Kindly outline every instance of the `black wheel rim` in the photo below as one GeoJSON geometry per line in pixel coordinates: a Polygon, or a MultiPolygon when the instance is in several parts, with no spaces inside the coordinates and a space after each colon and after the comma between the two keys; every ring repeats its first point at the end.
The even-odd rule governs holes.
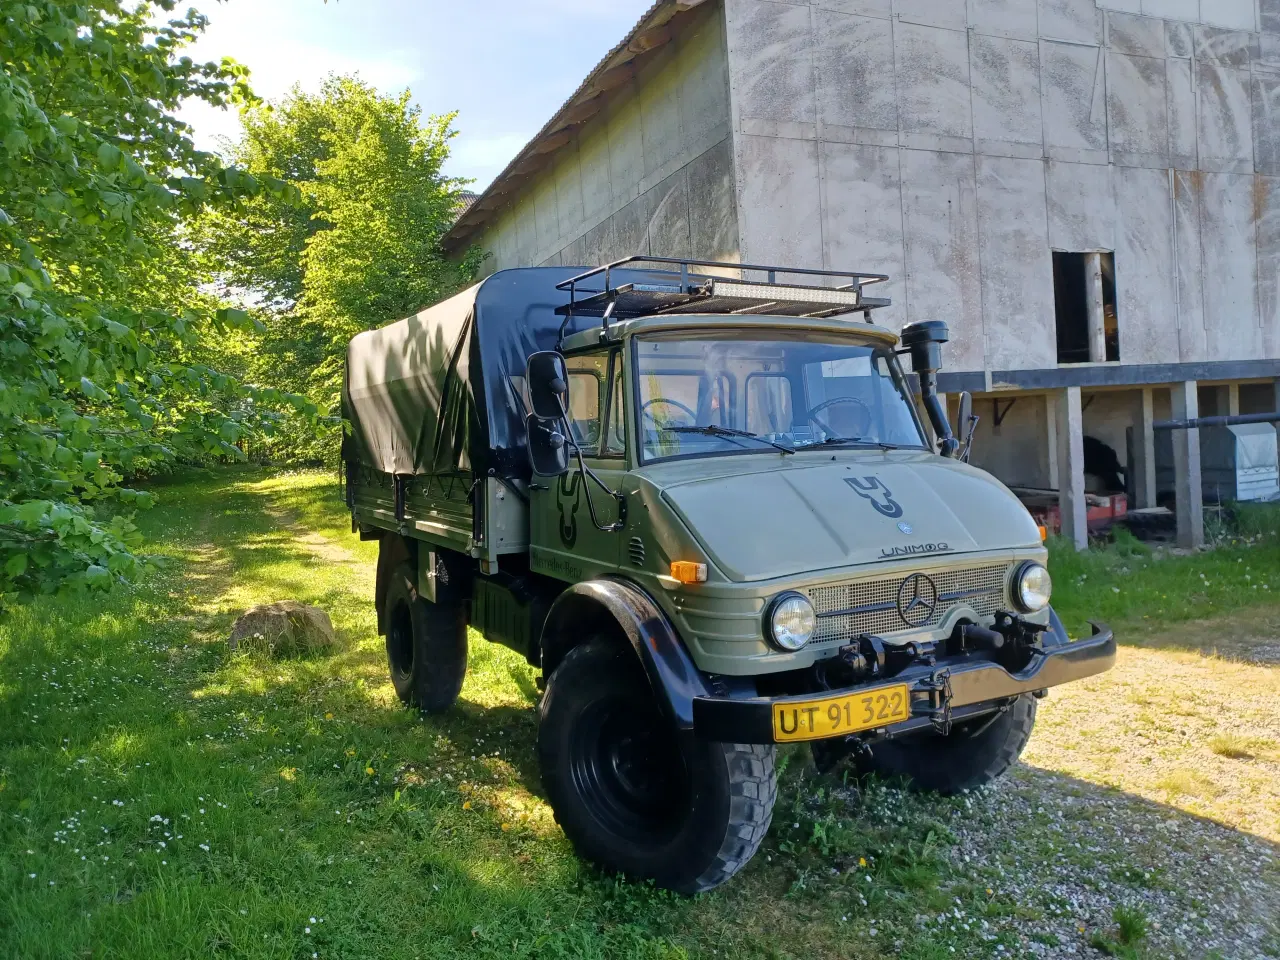
{"type": "Polygon", "coordinates": [[[630,698],[617,697],[595,702],[579,718],[569,742],[570,768],[575,788],[596,819],[612,833],[631,842],[666,842],[679,833],[689,813],[690,789],[686,763],[673,730],[652,703],[630,698]]]}
{"type": "Polygon", "coordinates": [[[413,631],[410,609],[407,604],[401,603],[393,607],[387,633],[387,648],[391,671],[396,677],[405,678],[411,676],[413,669],[414,652],[413,631]]]}

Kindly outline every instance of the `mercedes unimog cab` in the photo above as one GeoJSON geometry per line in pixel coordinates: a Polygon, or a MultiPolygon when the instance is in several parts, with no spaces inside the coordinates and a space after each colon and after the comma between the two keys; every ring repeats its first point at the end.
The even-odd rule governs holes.
{"type": "Polygon", "coordinates": [[[1003,774],[1024,748],[1046,689],[1107,670],[1116,656],[1110,629],[1072,641],[1050,605],[1051,584],[1040,529],[1008,488],[966,462],[974,418],[962,397],[959,443],[935,390],[946,324],[912,323],[899,336],[870,322],[878,301],[867,290],[885,276],[634,257],[602,268],[533,268],[500,272],[449,301],[351,341],[344,395],[346,496],[355,531],[381,542],[375,603],[395,689],[405,703],[427,712],[446,711],[459,695],[466,669],[468,630],[515,649],[542,672],[537,749],[545,795],[578,853],[603,867],[684,892],[712,889],[744,866],[766,835],[776,794],[775,746],[807,741],[820,768],[841,762],[945,794],[977,787],[1003,774]]]}

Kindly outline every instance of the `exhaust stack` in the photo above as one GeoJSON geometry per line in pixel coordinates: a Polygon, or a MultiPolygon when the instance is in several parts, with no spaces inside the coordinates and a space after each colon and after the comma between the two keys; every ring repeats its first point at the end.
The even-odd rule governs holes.
{"type": "Polygon", "coordinates": [[[911,358],[913,372],[918,376],[923,402],[930,421],[939,440],[939,451],[943,456],[956,457],[960,446],[954,436],[946,413],[937,394],[937,373],[942,367],[942,347],[949,339],[949,330],[946,322],[935,320],[910,323],[901,330],[901,343],[911,358]]]}

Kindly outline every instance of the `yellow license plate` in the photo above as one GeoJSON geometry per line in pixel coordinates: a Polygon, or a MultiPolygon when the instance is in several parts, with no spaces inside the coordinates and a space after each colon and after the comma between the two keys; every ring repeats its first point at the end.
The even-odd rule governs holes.
{"type": "Polygon", "coordinates": [[[878,688],[859,693],[807,701],[774,704],[773,709],[773,729],[775,741],[803,741],[844,735],[884,726],[909,719],[911,715],[909,687],[903,684],[878,688]]]}

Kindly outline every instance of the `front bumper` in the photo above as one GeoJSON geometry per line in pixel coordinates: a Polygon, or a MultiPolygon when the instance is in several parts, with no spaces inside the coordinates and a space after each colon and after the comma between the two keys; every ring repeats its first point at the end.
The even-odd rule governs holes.
{"type": "Polygon", "coordinates": [[[773,716],[776,704],[792,707],[847,694],[859,694],[881,687],[908,684],[911,698],[911,717],[892,725],[859,732],[864,737],[893,737],[991,712],[1001,701],[1100,674],[1114,666],[1117,651],[1113,633],[1106,625],[1094,623],[1091,638],[1048,647],[1023,670],[1014,674],[990,660],[971,656],[948,658],[931,665],[920,664],[908,667],[892,677],[851,687],[791,697],[755,697],[743,698],[704,696],[693,699],[694,734],[701,739],[745,743],[775,743],[773,716]]]}

